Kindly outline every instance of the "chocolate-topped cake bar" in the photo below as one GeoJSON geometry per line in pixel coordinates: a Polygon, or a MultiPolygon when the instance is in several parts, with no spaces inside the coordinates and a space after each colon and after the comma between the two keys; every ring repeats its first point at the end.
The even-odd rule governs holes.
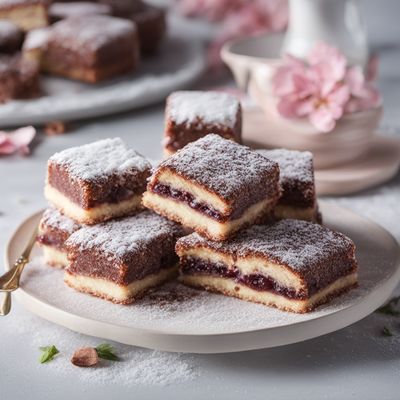
{"type": "Polygon", "coordinates": [[[138,63],[139,45],[136,26],[133,22],[105,15],[86,16],[69,18],[58,22],[52,26],[43,61],[43,68],[46,72],[92,83],[111,78],[134,70],[138,63]]]}
{"type": "Polygon", "coordinates": [[[18,53],[14,55],[0,55],[0,103],[8,101],[12,99],[25,99],[37,97],[40,93],[39,69],[37,63],[25,59],[18,53]]]}
{"type": "Polygon", "coordinates": [[[189,143],[194,141],[211,133],[217,134],[225,138],[241,143],[242,116],[241,105],[237,98],[227,93],[211,91],[178,91],[171,94],[167,99],[165,117],[164,144],[164,152],[166,156],[171,155],[189,143]]]}
{"type": "Polygon", "coordinates": [[[317,222],[320,222],[321,216],[318,210],[315,188],[313,160],[312,152],[304,151],[303,152],[284,149],[275,149],[273,150],[258,150],[259,153],[268,158],[277,162],[280,168],[280,181],[282,189],[282,193],[275,210],[275,214],[279,219],[288,218],[299,219],[317,222]]]}
{"type": "Polygon", "coordinates": [[[47,12],[48,2],[47,0],[0,0],[0,19],[3,19],[12,21],[24,31],[29,31],[33,29],[40,28],[48,25],[48,16],[47,12]]]}
{"type": "Polygon", "coordinates": [[[177,242],[176,251],[180,258],[181,281],[188,285],[254,302],[276,307],[282,310],[302,313],[310,311],[357,284],[357,263],[355,257],[355,247],[352,241],[344,235],[317,224],[304,221],[287,219],[277,222],[272,225],[255,225],[239,233],[236,237],[225,242],[216,242],[208,240],[195,233],[182,238],[177,242]]]}
{"type": "Polygon", "coordinates": [[[66,18],[93,15],[111,15],[112,11],[111,6],[104,4],[98,4],[93,2],[85,1],[73,1],[71,2],[55,2],[50,5],[49,10],[49,17],[52,24],[66,18]]]}
{"type": "Polygon", "coordinates": [[[60,267],[64,267],[68,265],[67,253],[66,252],[65,243],[69,236],[80,228],[79,224],[67,217],[63,215],[57,210],[53,208],[47,208],[44,212],[39,225],[37,240],[43,251],[45,262],[50,265],[60,267]]]}
{"type": "Polygon", "coordinates": [[[239,230],[254,223],[262,223],[270,218],[280,194],[278,164],[262,156],[255,151],[214,134],[210,134],[203,138],[189,144],[172,156],[162,162],[156,169],[149,181],[143,200],[145,206],[170,219],[180,223],[213,240],[225,240],[239,230]]]}
{"type": "Polygon", "coordinates": [[[23,39],[23,33],[21,29],[16,25],[10,21],[4,20],[0,20],[0,53],[4,53],[11,54],[17,52],[21,47],[23,39]]]}
{"type": "Polygon", "coordinates": [[[67,242],[69,265],[65,271],[65,282],[71,287],[79,291],[84,292],[118,303],[126,304],[132,302],[145,293],[148,289],[159,285],[168,279],[176,275],[178,267],[178,258],[175,253],[174,248],[176,241],[182,234],[182,229],[176,224],[150,211],[145,211],[135,216],[107,222],[93,226],[82,228],[70,236],[67,242]]]}
{"type": "Polygon", "coordinates": [[[88,224],[93,224],[113,218],[132,214],[141,209],[141,197],[146,187],[146,180],[150,174],[151,164],[142,156],[135,151],[127,148],[120,138],[102,140],[86,145],[71,148],[55,154],[48,161],[47,179],[45,189],[45,195],[48,201],[65,215],[79,223],[88,224]]]}

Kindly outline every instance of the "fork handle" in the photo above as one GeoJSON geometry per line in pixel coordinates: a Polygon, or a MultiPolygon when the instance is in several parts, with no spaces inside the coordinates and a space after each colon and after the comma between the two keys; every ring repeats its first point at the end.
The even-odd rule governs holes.
{"type": "Polygon", "coordinates": [[[4,316],[8,315],[11,309],[11,293],[7,292],[6,291],[3,295],[3,297],[0,306],[0,316],[4,316]]]}

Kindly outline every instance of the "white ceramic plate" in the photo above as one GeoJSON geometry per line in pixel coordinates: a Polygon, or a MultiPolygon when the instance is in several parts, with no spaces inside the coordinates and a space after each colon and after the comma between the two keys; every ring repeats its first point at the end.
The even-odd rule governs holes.
{"type": "Polygon", "coordinates": [[[138,71],[129,75],[116,79],[93,85],[55,77],[43,76],[43,82],[44,96],[36,99],[24,101],[13,101],[0,106],[0,127],[29,124],[39,124],[54,120],[74,120],[105,115],[145,106],[162,100],[172,91],[186,87],[202,74],[205,67],[204,47],[201,43],[188,39],[178,33],[171,33],[156,56],[147,58],[142,61],[138,71]]]}
{"type": "MultiPolygon", "coordinates": [[[[340,329],[361,319],[376,309],[388,298],[400,279],[400,259],[399,246],[392,236],[377,224],[340,207],[322,203],[321,208],[326,225],[343,232],[352,238],[357,246],[357,257],[360,265],[359,276],[359,287],[308,314],[298,315],[239,300],[198,291],[170,284],[133,305],[127,306],[116,305],[94,297],[76,292],[64,285],[62,281],[63,271],[44,266],[40,258],[28,265],[23,275],[22,287],[13,294],[28,310],[50,321],[82,333],[128,344],[169,351],[203,353],[231,352],[285,345],[316,337],[340,329]]],[[[6,251],[6,263],[7,269],[20,253],[40,217],[39,212],[24,221],[10,239],[6,251]]]]}

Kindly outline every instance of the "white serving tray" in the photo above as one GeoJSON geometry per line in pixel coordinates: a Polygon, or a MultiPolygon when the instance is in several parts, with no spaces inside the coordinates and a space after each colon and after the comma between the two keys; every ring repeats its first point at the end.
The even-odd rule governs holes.
{"type": "Polygon", "coordinates": [[[204,46],[198,41],[191,40],[175,31],[166,39],[157,55],[146,58],[142,61],[138,70],[131,74],[115,79],[96,84],[87,84],[71,80],[48,76],[43,76],[43,81],[44,96],[34,99],[13,101],[0,105],[0,127],[11,126],[19,126],[27,124],[40,124],[55,120],[67,121],[102,116],[138,108],[161,101],[171,92],[188,86],[201,75],[205,68],[204,46]]]}
{"type": "MultiPolygon", "coordinates": [[[[400,280],[400,249],[394,238],[379,225],[352,212],[337,206],[321,203],[324,223],[331,228],[341,231],[353,239],[356,244],[359,264],[359,287],[310,313],[301,315],[290,313],[224,296],[202,292],[170,284],[135,304],[128,306],[116,305],[100,299],[76,292],[63,284],[63,271],[43,265],[38,253],[39,249],[35,249],[36,260],[26,267],[22,278],[22,286],[13,295],[24,307],[43,318],[78,332],[127,344],[175,352],[214,353],[232,352],[279,346],[306,340],[338,330],[365,317],[386,301],[400,280]],[[186,296],[174,301],[169,300],[171,292],[183,290],[186,296]]],[[[5,260],[8,269],[19,255],[39,220],[41,211],[22,222],[8,242],[5,260]]]]}

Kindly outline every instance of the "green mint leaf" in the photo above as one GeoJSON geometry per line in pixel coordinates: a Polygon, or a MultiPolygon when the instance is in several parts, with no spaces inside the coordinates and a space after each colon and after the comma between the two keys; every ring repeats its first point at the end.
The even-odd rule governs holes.
{"type": "Polygon", "coordinates": [[[95,349],[98,355],[98,357],[104,359],[114,361],[120,361],[119,357],[115,354],[115,349],[109,344],[105,343],[97,346],[95,349]]]}
{"type": "Polygon", "coordinates": [[[376,312],[392,316],[398,316],[400,315],[400,311],[397,307],[397,306],[400,301],[400,296],[399,296],[392,299],[386,304],[376,310],[376,312]]]}
{"type": "Polygon", "coordinates": [[[42,353],[39,359],[40,363],[46,363],[53,360],[55,356],[59,353],[59,350],[53,345],[50,346],[40,347],[40,349],[42,352],[42,353]]]}
{"type": "Polygon", "coordinates": [[[387,337],[393,336],[393,333],[392,332],[388,327],[384,326],[382,332],[382,334],[385,336],[389,336],[387,337]]]}

